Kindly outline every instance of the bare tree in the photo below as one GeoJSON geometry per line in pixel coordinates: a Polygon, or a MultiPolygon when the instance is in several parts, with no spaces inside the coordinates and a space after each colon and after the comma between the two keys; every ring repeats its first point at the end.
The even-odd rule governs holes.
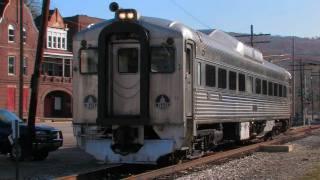
{"type": "Polygon", "coordinates": [[[29,8],[34,18],[35,18],[41,14],[41,2],[42,4],[41,0],[24,0],[24,2],[29,8]]]}

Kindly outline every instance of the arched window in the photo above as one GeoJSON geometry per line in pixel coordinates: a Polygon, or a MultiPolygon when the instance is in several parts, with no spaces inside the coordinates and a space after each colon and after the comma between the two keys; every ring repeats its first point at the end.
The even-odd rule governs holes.
{"type": "Polygon", "coordinates": [[[23,43],[26,43],[27,35],[26,29],[23,27],[23,43]]]}
{"type": "Polygon", "coordinates": [[[8,42],[14,42],[15,40],[15,30],[14,26],[10,24],[8,27],[8,42]]]}

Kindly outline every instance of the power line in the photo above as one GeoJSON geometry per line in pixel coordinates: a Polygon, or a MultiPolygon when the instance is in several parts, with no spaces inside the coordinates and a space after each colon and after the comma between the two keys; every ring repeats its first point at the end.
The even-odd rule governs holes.
{"type": "Polygon", "coordinates": [[[186,9],[179,4],[174,0],[171,0],[172,3],[186,14],[192,18],[200,24],[204,26],[209,29],[213,29],[211,27],[202,21],[191,13],[186,9]]]}

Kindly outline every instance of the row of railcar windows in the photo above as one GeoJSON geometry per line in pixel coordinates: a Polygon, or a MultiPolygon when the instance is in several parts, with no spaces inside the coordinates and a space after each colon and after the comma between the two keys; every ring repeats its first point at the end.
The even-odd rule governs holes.
{"type": "MultiPolygon", "coordinates": [[[[227,84],[230,90],[237,90],[237,80],[238,82],[238,91],[265,95],[283,97],[287,97],[287,87],[284,85],[264,80],[240,73],[239,73],[221,68],[217,68],[218,73],[216,73],[216,67],[212,65],[205,64],[205,86],[210,87],[217,87],[221,89],[227,89],[227,84]],[[229,78],[227,83],[227,74],[229,78]],[[216,80],[218,81],[216,84],[216,80]],[[255,84],[254,82],[255,79],[255,84]]],[[[198,78],[197,76],[198,83],[201,87],[202,80],[201,63],[199,63],[197,68],[198,72],[198,78]]]]}

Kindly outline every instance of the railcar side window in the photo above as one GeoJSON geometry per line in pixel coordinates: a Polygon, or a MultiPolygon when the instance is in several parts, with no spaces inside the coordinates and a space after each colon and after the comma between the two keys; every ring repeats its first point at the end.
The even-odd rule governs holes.
{"type": "Polygon", "coordinates": [[[245,80],[245,75],[240,73],[238,75],[238,83],[239,85],[238,90],[241,91],[245,91],[246,87],[245,80]]]}
{"type": "Polygon", "coordinates": [[[175,68],[175,49],[171,47],[152,47],[151,50],[151,72],[156,73],[170,73],[174,72],[175,68]]]}
{"type": "Polygon", "coordinates": [[[226,88],[227,82],[226,84],[227,78],[227,71],[224,69],[219,68],[218,71],[218,88],[226,89],[226,88]]]}
{"type": "Polygon", "coordinates": [[[255,87],[256,91],[256,94],[261,94],[261,79],[259,79],[257,78],[255,82],[256,87],[255,85],[256,89],[255,87]]]}
{"type": "Polygon", "coordinates": [[[276,83],[274,83],[274,96],[278,96],[278,84],[276,83]]]}
{"type": "Polygon", "coordinates": [[[237,73],[232,71],[229,71],[229,89],[232,90],[236,90],[236,85],[237,73]]]}
{"type": "Polygon", "coordinates": [[[201,74],[202,76],[201,64],[199,61],[197,64],[197,82],[198,86],[201,86],[201,80],[202,82],[201,74]]]}
{"type": "Polygon", "coordinates": [[[249,93],[253,93],[253,77],[251,76],[247,76],[246,83],[246,91],[249,93]]]}
{"type": "Polygon", "coordinates": [[[269,96],[273,96],[273,83],[272,82],[268,82],[268,94],[269,96]]]}
{"type": "Polygon", "coordinates": [[[279,86],[279,97],[283,97],[283,87],[280,83],[279,86]]]}
{"type": "Polygon", "coordinates": [[[267,95],[267,82],[268,81],[264,80],[262,82],[262,93],[265,95],[267,95]]]}
{"type": "Polygon", "coordinates": [[[206,86],[211,87],[215,87],[216,83],[216,71],[215,66],[209,65],[206,64],[205,68],[206,68],[205,76],[206,80],[206,86]]]}
{"type": "Polygon", "coordinates": [[[287,97],[287,87],[285,86],[283,86],[283,92],[284,90],[283,95],[283,97],[287,97]]]}
{"type": "Polygon", "coordinates": [[[81,73],[85,73],[90,74],[97,73],[98,63],[98,51],[95,49],[84,49],[80,51],[80,71],[81,73]]]}

